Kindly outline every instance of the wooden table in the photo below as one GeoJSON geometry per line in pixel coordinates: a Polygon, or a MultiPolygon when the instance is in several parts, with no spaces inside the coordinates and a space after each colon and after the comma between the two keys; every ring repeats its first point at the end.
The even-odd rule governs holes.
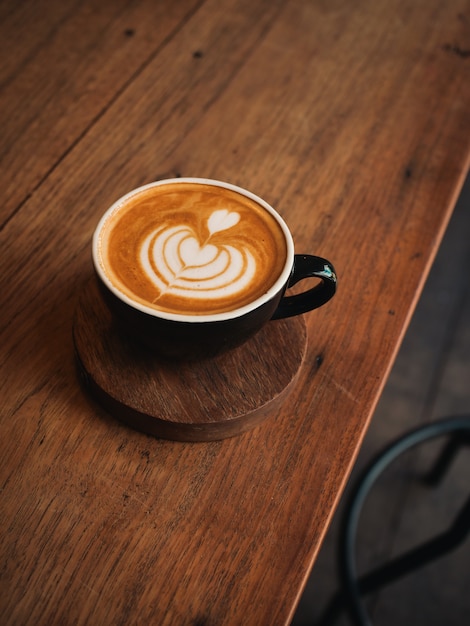
{"type": "Polygon", "coordinates": [[[1,501],[0,612],[2,624],[76,624],[277,625],[289,622],[350,471],[467,172],[470,143],[470,2],[466,0],[358,0],[213,0],[81,2],[4,0],[0,5],[1,136],[1,441],[1,501]],[[75,368],[71,327],[80,287],[91,274],[90,237],[101,213],[121,194],[148,181],[177,175],[219,178],[248,188],[274,205],[290,224],[298,250],[331,258],[339,275],[339,292],[327,306],[306,316],[309,337],[307,355],[290,398],[259,426],[236,438],[197,444],[158,440],[120,424],[92,402],[80,388],[75,368]]]}

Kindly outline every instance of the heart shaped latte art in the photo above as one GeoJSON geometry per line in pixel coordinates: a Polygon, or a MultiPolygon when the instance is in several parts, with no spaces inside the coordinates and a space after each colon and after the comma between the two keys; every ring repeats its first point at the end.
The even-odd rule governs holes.
{"type": "Polygon", "coordinates": [[[207,222],[209,237],[207,241],[201,242],[192,227],[184,224],[172,226],[165,226],[150,233],[143,242],[140,253],[142,266],[147,276],[156,287],[157,295],[154,302],[167,293],[191,299],[216,299],[236,294],[248,287],[255,275],[256,263],[249,250],[239,248],[227,243],[210,243],[212,234],[233,228],[240,220],[240,214],[222,209],[213,212],[207,222]]]}

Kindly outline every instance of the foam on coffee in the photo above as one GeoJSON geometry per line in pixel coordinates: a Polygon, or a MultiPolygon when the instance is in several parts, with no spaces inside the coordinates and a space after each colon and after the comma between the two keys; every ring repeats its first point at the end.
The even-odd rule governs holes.
{"type": "Polygon", "coordinates": [[[259,298],[277,281],[285,266],[287,251],[285,236],[279,223],[268,211],[254,200],[224,187],[192,182],[174,182],[158,186],[147,187],[124,199],[107,217],[100,231],[99,242],[99,253],[102,269],[116,288],[130,299],[153,309],[182,315],[204,315],[221,313],[238,309],[259,298]]]}

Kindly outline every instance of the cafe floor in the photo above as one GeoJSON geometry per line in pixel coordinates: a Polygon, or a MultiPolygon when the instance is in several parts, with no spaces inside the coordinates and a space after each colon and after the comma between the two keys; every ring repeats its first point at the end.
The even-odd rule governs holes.
{"type": "MultiPolygon", "coordinates": [[[[414,427],[448,416],[470,414],[470,177],[468,177],[410,324],[366,437],[349,485],[372,457],[387,444],[414,427]]],[[[470,448],[463,448],[439,488],[424,487],[419,478],[437,455],[442,439],[408,452],[390,466],[371,491],[360,518],[356,553],[358,572],[365,572],[447,529],[470,493],[470,448]]],[[[367,597],[366,604],[372,623],[376,626],[458,626],[470,623],[470,538],[455,551],[367,597]]],[[[343,497],[301,599],[292,626],[312,626],[321,624],[321,616],[338,583],[335,556],[343,497]]],[[[351,623],[343,613],[334,623],[338,626],[345,626],[351,623]]]]}

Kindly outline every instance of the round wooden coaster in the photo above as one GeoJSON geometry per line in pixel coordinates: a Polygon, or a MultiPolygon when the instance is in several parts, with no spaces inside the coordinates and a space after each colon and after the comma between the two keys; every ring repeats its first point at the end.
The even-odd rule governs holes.
{"type": "Polygon", "coordinates": [[[137,429],[162,438],[183,441],[207,441],[221,439],[239,434],[259,424],[285,396],[301,365],[305,354],[307,336],[305,323],[301,316],[270,322],[254,337],[240,347],[213,358],[191,362],[174,362],[163,360],[119,334],[93,280],[86,284],[80,296],[74,318],[73,336],[80,373],[85,386],[94,398],[112,415],[137,429]]]}

